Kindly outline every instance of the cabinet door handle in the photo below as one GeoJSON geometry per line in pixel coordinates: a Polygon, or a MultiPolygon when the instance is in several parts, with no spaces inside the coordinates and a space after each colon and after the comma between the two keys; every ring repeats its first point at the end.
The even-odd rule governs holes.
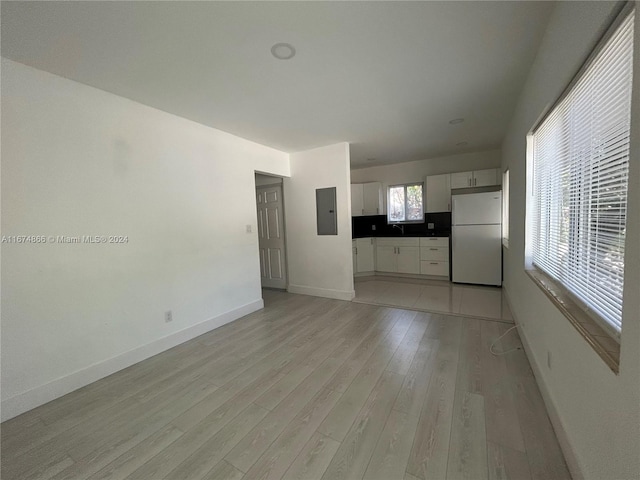
{"type": "Polygon", "coordinates": [[[364,211],[365,212],[363,208],[362,210],[362,215],[364,215],[364,211]]]}
{"type": "Polygon", "coordinates": [[[400,247],[398,247],[398,248],[397,251],[398,249],[397,253],[400,254],[400,247]]]}
{"type": "Polygon", "coordinates": [[[438,265],[438,263],[436,262],[430,262],[431,265],[438,265]]]}
{"type": "Polygon", "coordinates": [[[436,248],[430,248],[430,250],[435,251],[439,250],[436,248]]]}
{"type": "Polygon", "coordinates": [[[376,210],[376,214],[379,214],[379,207],[377,207],[376,210]]]}
{"type": "Polygon", "coordinates": [[[355,249],[355,253],[357,256],[358,251],[357,246],[355,249]]]}

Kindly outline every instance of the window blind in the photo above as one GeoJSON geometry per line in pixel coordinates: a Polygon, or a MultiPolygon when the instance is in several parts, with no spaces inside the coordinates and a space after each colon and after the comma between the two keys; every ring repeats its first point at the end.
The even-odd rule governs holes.
{"type": "Polygon", "coordinates": [[[533,197],[532,253],[534,265],[559,282],[584,306],[586,311],[601,322],[615,336],[619,336],[622,323],[622,299],[624,279],[624,259],[628,174],[633,50],[634,8],[607,40],[574,84],[533,133],[533,197]]]}

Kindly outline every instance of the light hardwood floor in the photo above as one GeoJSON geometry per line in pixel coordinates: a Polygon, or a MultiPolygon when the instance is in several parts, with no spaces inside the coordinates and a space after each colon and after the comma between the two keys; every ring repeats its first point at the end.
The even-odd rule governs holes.
{"type": "MultiPolygon", "coordinates": [[[[490,343],[510,326],[501,323],[266,291],[264,309],[126,369],[2,424],[2,479],[182,479],[374,479],[378,480],[453,479],[566,479],[570,477],[526,357],[522,351],[495,357],[489,351],[490,343]]],[[[496,348],[510,349],[520,344],[514,330],[496,348]]]]}

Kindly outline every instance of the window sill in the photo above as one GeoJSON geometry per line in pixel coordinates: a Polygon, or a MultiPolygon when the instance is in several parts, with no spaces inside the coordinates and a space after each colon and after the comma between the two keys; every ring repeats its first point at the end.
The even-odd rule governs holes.
{"type": "Polygon", "coordinates": [[[572,300],[565,294],[560,286],[552,279],[537,269],[533,268],[524,270],[534,282],[571,323],[587,342],[611,369],[614,373],[619,374],[620,350],[620,345],[601,327],[590,317],[572,300]]]}

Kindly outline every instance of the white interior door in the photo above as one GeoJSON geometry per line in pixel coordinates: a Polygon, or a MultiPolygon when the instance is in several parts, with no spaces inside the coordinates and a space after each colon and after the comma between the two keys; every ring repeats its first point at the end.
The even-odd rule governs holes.
{"type": "Polygon", "coordinates": [[[284,227],[282,188],[281,184],[272,186],[258,187],[256,190],[260,265],[262,286],[265,287],[285,289],[287,285],[284,227]]]}

